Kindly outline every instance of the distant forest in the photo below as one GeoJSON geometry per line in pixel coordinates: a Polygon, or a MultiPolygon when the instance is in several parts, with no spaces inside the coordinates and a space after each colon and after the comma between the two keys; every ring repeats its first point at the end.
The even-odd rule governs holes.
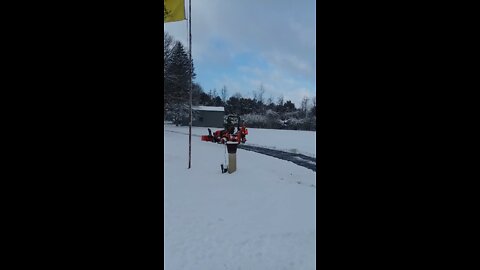
{"type": "Polygon", "coordinates": [[[180,41],[176,41],[172,36],[164,31],[164,112],[165,120],[172,121],[182,124],[188,123],[189,113],[190,70],[193,70],[193,75],[192,100],[194,106],[200,105],[207,106],[224,106],[226,114],[238,114],[248,127],[257,128],[287,129],[298,130],[316,130],[316,97],[310,98],[305,96],[302,100],[300,108],[296,108],[295,104],[289,100],[285,101],[283,96],[277,97],[265,97],[265,90],[263,85],[259,85],[258,89],[252,90],[252,97],[244,97],[239,93],[235,93],[230,96],[226,85],[219,90],[212,89],[205,92],[201,85],[195,82],[196,75],[194,65],[189,59],[188,54],[183,45],[180,41]]]}

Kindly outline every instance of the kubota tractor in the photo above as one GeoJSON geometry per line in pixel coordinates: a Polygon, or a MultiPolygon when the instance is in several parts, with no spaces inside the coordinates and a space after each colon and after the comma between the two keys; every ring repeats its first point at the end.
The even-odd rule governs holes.
{"type": "Polygon", "coordinates": [[[248,135],[248,131],[243,122],[240,126],[241,120],[238,115],[228,115],[226,120],[225,129],[215,131],[212,135],[212,131],[208,128],[209,135],[205,135],[201,136],[201,141],[209,141],[224,144],[229,141],[233,142],[244,143],[246,142],[246,135],[248,135]],[[236,121],[237,126],[237,130],[235,132],[235,127],[234,122],[236,121]]]}

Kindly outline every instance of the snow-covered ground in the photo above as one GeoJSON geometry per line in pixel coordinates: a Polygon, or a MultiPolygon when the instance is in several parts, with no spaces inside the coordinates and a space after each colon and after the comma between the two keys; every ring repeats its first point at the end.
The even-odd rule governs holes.
{"type": "MultiPolygon", "coordinates": [[[[248,128],[249,133],[247,136],[247,145],[258,146],[273,149],[302,154],[313,157],[316,157],[316,131],[282,130],[268,129],[248,128]]],[[[172,131],[180,132],[188,134],[188,127],[177,126],[169,124],[165,126],[165,129],[172,131]]],[[[197,136],[208,135],[208,131],[206,127],[192,127],[192,134],[197,136]]],[[[212,132],[221,128],[211,128],[212,132]]]]}
{"type": "MultiPolygon", "coordinates": [[[[226,269],[247,270],[315,269],[316,263],[316,193],[315,172],[292,163],[256,153],[239,149],[237,153],[237,171],[232,174],[221,174],[220,165],[226,160],[225,146],[213,143],[200,141],[200,137],[192,137],[192,168],[188,170],[188,136],[181,133],[188,133],[188,127],[165,126],[164,157],[165,174],[164,191],[165,212],[164,217],[164,237],[165,269],[172,270],[222,270],[226,269]]],[[[304,135],[292,131],[290,139],[298,140],[304,135]]],[[[195,129],[194,134],[205,134],[205,128],[195,129]]]]}

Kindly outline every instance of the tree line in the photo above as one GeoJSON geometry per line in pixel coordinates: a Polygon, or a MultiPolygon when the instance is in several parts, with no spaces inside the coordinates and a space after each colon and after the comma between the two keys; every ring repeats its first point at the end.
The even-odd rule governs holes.
{"type": "MultiPolygon", "coordinates": [[[[296,108],[295,104],[288,100],[285,101],[283,95],[275,99],[273,96],[265,97],[265,89],[262,84],[257,89],[252,91],[252,97],[243,97],[240,93],[236,93],[230,96],[226,85],[219,90],[213,89],[206,92],[201,85],[194,81],[192,87],[192,104],[195,106],[201,105],[206,106],[224,106],[226,114],[239,114],[248,127],[259,128],[291,129],[308,130],[316,130],[316,97],[310,98],[305,96],[302,100],[300,108],[296,108]]],[[[164,120],[168,120],[183,124],[188,124],[189,114],[189,101],[190,75],[192,71],[193,79],[196,79],[193,62],[191,62],[183,44],[179,41],[174,40],[172,36],[165,32],[164,34],[164,120]]]]}

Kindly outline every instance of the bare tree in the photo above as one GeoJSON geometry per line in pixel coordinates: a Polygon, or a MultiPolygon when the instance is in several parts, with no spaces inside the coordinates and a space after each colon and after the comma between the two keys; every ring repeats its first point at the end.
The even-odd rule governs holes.
{"type": "Polygon", "coordinates": [[[263,104],[264,102],[264,96],[265,90],[263,86],[263,84],[261,84],[258,89],[258,90],[255,91],[255,90],[252,91],[253,95],[253,100],[254,100],[263,104]]]}
{"type": "Polygon", "coordinates": [[[312,108],[310,110],[311,115],[314,116],[316,115],[316,97],[315,95],[312,99],[312,108]]]}
{"type": "Polygon", "coordinates": [[[309,98],[306,96],[304,96],[301,102],[301,111],[305,113],[305,117],[307,117],[308,113],[308,104],[309,98]]]}
{"type": "Polygon", "coordinates": [[[282,95],[278,98],[277,105],[282,106],[284,105],[284,96],[282,95]]]}
{"type": "Polygon", "coordinates": [[[257,98],[258,96],[258,100],[262,105],[264,102],[264,96],[265,90],[263,86],[263,84],[261,84],[259,89],[258,92],[257,98]]]}
{"type": "Polygon", "coordinates": [[[226,88],[225,84],[221,90],[221,98],[223,103],[225,104],[227,99],[227,86],[226,88]]]}
{"type": "Polygon", "coordinates": [[[267,105],[269,105],[273,103],[274,103],[273,100],[273,96],[269,96],[269,98],[267,100],[267,105]]]}

